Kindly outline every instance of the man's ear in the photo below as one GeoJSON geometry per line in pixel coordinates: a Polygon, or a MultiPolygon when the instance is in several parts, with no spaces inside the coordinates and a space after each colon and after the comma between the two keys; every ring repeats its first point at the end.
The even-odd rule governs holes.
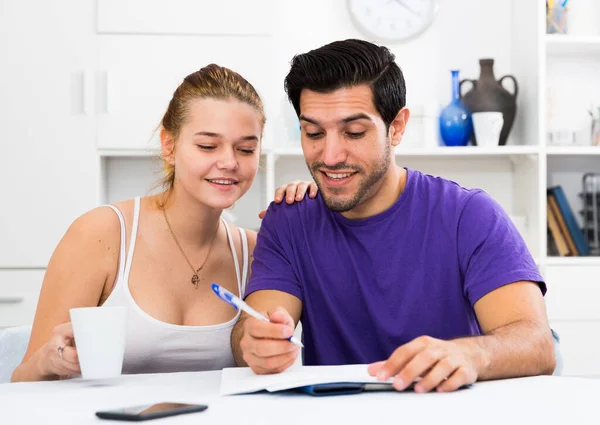
{"type": "Polygon", "coordinates": [[[400,144],[410,117],[410,110],[404,106],[402,109],[400,109],[394,120],[390,124],[389,134],[391,141],[392,146],[396,146],[400,144]]]}
{"type": "Polygon", "coordinates": [[[175,151],[175,140],[169,132],[163,128],[160,133],[161,150],[162,156],[167,163],[174,165],[175,159],[174,155],[175,151]]]}

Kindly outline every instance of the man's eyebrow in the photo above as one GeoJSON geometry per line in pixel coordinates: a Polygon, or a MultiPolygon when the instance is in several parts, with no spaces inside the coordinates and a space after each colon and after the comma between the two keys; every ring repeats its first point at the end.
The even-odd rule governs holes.
{"type": "Polygon", "coordinates": [[[318,121],[314,119],[309,118],[301,114],[300,116],[299,114],[299,120],[302,120],[316,125],[320,125],[318,121]]]}
{"type": "MultiPolygon", "coordinates": [[[[345,124],[356,120],[365,119],[372,121],[372,119],[367,115],[363,113],[357,113],[357,114],[349,116],[340,120],[339,123],[345,124]]],[[[316,120],[305,116],[301,114],[298,119],[301,120],[320,126],[320,123],[316,120]]]]}
{"type": "Polygon", "coordinates": [[[341,120],[339,121],[342,123],[347,123],[353,121],[362,119],[366,119],[370,121],[372,121],[370,117],[367,115],[363,113],[357,113],[359,114],[352,115],[341,120]]]}

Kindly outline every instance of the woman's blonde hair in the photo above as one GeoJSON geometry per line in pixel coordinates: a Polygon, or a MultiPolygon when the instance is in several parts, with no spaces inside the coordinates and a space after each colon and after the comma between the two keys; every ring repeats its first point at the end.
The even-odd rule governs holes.
{"type": "MultiPolygon", "coordinates": [[[[261,124],[264,128],[266,119],[262,100],[253,86],[239,74],[227,68],[215,64],[211,64],[187,76],[175,91],[161,122],[160,127],[168,132],[175,142],[178,138],[182,127],[188,118],[189,105],[191,101],[202,98],[209,98],[225,100],[236,99],[253,107],[259,112],[261,119],[261,124]]],[[[173,188],[175,179],[175,167],[163,158],[163,176],[159,183],[167,193],[167,198],[173,188]]]]}

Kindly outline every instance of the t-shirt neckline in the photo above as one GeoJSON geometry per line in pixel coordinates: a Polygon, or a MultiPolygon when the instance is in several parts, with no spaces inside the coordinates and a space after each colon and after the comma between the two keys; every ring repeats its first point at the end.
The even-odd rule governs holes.
{"type": "Polygon", "coordinates": [[[381,221],[396,213],[409,199],[414,185],[414,171],[405,166],[404,168],[407,172],[406,183],[404,189],[396,201],[387,209],[375,215],[360,219],[351,219],[344,217],[341,213],[330,211],[339,223],[347,226],[356,227],[367,226],[381,221]]]}

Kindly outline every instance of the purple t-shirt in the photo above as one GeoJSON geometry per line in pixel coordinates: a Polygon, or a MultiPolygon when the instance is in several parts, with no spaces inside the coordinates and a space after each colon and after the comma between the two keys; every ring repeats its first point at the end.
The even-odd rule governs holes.
{"type": "Polygon", "coordinates": [[[399,199],[386,211],[363,220],[350,220],[328,209],[320,196],[292,204],[271,204],[261,226],[255,250],[251,276],[246,294],[261,290],[278,290],[297,296],[303,303],[301,321],[303,326],[304,360],[305,365],[362,364],[387,359],[397,347],[421,335],[444,339],[481,334],[473,306],[483,296],[501,286],[523,280],[538,282],[543,294],[547,289],[522,238],[506,213],[491,197],[481,190],[468,190],[450,181],[408,169],[407,184],[399,199]]]}

